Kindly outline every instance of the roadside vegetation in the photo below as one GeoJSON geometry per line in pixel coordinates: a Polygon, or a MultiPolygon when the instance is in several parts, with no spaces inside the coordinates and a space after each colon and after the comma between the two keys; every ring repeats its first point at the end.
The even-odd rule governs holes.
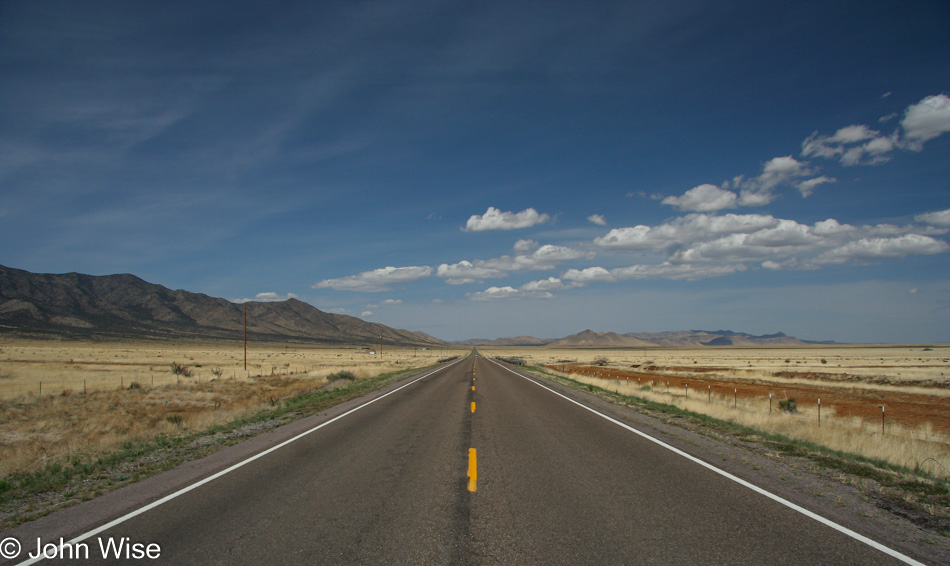
{"type": "MultiPolygon", "coordinates": [[[[621,384],[615,380],[605,380],[577,374],[567,374],[536,366],[525,366],[531,373],[578,390],[594,394],[612,403],[630,407],[668,423],[716,438],[729,436],[790,458],[802,458],[838,473],[841,479],[855,486],[878,504],[946,537],[950,537],[950,473],[938,462],[934,465],[921,465],[930,457],[918,452],[910,466],[904,464],[907,449],[903,444],[916,444],[920,440],[912,434],[901,439],[895,430],[895,441],[882,452],[875,442],[862,441],[855,443],[849,437],[862,435],[852,433],[847,427],[863,425],[850,419],[843,429],[828,422],[820,433],[812,434],[795,416],[788,413],[772,415],[777,422],[794,423],[790,426],[774,427],[763,426],[762,418],[744,419],[741,402],[738,409],[720,399],[704,403],[705,395],[687,402],[685,398],[673,398],[666,394],[653,391],[653,387],[621,384]],[[887,450],[894,450],[900,456],[888,458],[887,450]]],[[[941,458],[946,458],[947,441],[939,437],[941,441],[927,440],[927,450],[940,450],[941,458]]]]}
{"type": "Polygon", "coordinates": [[[86,392],[64,389],[55,394],[25,395],[0,401],[0,528],[7,528],[144,478],[243,439],[369,393],[434,363],[434,356],[416,356],[410,361],[393,356],[387,367],[366,368],[363,364],[326,364],[310,372],[293,375],[269,375],[240,379],[220,377],[227,373],[212,367],[211,378],[200,382],[186,375],[195,372],[195,365],[178,362],[164,366],[167,373],[181,379],[158,386],[127,380],[122,387],[86,392]]]}

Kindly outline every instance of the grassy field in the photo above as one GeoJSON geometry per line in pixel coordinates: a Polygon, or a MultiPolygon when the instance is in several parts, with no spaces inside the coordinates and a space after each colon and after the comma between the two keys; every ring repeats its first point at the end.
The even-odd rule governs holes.
{"type": "Polygon", "coordinates": [[[466,354],[468,350],[449,351],[392,348],[384,347],[382,354],[365,349],[332,349],[296,346],[251,346],[245,371],[243,344],[117,344],[38,342],[6,342],[0,345],[0,478],[11,473],[29,473],[50,465],[89,461],[132,440],[172,436],[227,423],[306,393],[334,388],[385,373],[431,365],[444,356],[466,354]],[[172,363],[180,367],[179,373],[173,372],[172,363]]]}
{"type": "Polygon", "coordinates": [[[918,470],[937,477],[950,477],[950,345],[882,346],[772,348],[673,348],[634,350],[552,350],[532,348],[481,349],[484,355],[520,358],[551,373],[623,395],[676,406],[681,409],[800,440],[918,470]],[[795,398],[796,411],[780,410],[781,403],[795,398]],[[818,413],[818,399],[822,399],[820,421],[818,413]]]}

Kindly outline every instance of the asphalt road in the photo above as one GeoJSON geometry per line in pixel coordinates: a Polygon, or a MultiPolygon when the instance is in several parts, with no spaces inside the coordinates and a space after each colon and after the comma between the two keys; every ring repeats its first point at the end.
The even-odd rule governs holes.
{"type": "MultiPolygon", "coordinates": [[[[897,560],[614,424],[485,358],[467,358],[415,382],[258,459],[85,540],[91,562],[100,562],[99,540],[107,541],[158,545],[160,557],[138,563],[165,564],[898,564],[897,560]]],[[[24,541],[24,552],[35,550],[35,542],[24,541]]]]}

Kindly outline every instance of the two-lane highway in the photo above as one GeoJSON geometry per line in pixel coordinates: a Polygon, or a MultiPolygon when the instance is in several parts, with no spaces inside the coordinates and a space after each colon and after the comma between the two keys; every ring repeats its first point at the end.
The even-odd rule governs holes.
{"type": "MultiPolygon", "coordinates": [[[[898,560],[666,449],[562,397],[494,360],[470,357],[449,364],[278,449],[85,539],[91,562],[99,557],[98,539],[154,543],[162,549],[154,564],[886,564],[898,560]]],[[[24,541],[27,551],[36,543],[24,541]]]]}

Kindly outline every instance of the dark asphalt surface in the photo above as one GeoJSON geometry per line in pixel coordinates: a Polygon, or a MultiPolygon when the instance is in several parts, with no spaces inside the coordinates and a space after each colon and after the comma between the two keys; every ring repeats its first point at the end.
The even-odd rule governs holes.
{"type": "Polygon", "coordinates": [[[681,457],[555,395],[488,359],[469,357],[232,472],[87,540],[92,558],[99,557],[97,538],[159,544],[162,557],[138,563],[172,564],[898,564],[896,560],[681,457]],[[468,491],[468,449],[477,449],[477,492],[468,491]]]}

